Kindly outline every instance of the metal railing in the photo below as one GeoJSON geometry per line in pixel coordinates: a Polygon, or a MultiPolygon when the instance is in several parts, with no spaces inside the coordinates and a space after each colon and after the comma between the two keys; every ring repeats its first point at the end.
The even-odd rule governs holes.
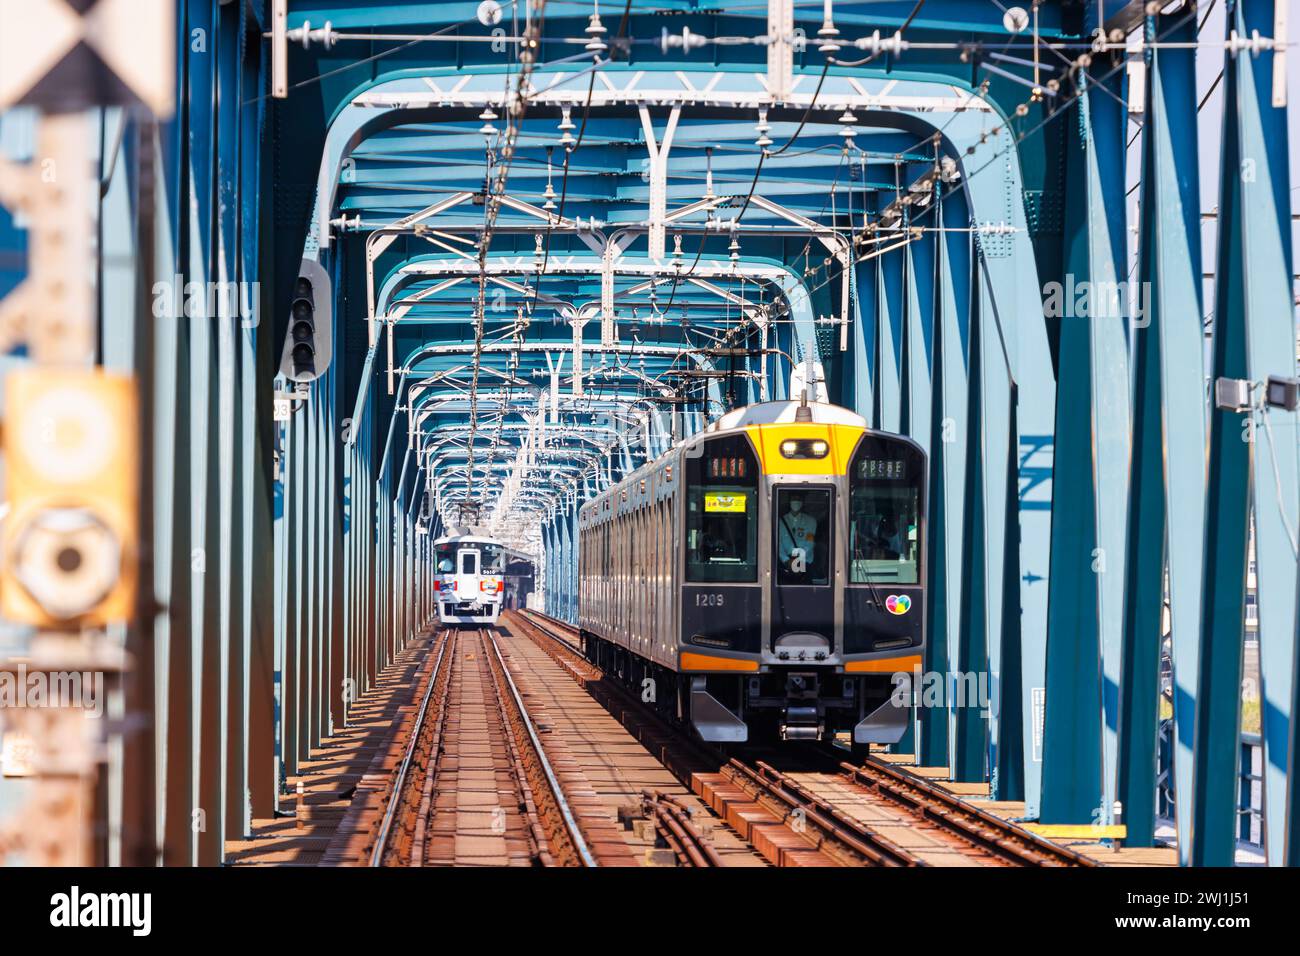
{"type": "MultiPolygon", "coordinates": [[[[1262,848],[1262,742],[1259,734],[1243,732],[1240,738],[1240,752],[1237,774],[1238,782],[1237,823],[1236,830],[1238,841],[1262,848]]],[[[1172,719],[1167,718],[1160,721],[1158,744],[1157,812],[1160,817],[1173,818],[1175,813],[1172,770],[1173,743],[1172,738],[1172,719]]]]}
{"type": "Polygon", "coordinates": [[[1262,847],[1262,802],[1263,756],[1261,735],[1253,733],[1242,733],[1240,741],[1240,755],[1238,771],[1238,840],[1262,847]]]}

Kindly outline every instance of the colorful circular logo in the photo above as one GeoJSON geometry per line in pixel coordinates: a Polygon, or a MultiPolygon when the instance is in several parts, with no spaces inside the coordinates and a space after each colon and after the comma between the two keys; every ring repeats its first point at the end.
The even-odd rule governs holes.
{"type": "Polygon", "coordinates": [[[894,595],[892,594],[887,596],[885,603],[886,608],[891,614],[900,615],[906,614],[910,609],[911,605],[911,599],[906,595],[894,595]]]}

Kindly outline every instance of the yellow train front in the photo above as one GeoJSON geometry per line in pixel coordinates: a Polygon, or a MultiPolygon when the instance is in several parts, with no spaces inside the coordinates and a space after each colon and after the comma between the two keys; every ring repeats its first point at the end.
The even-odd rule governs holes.
{"type": "Polygon", "coordinates": [[[673,718],[693,726],[704,740],[723,742],[828,739],[845,732],[856,745],[896,742],[908,728],[911,673],[922,661],[925,629],[925,517],[926,457],[921,447],[907,437],[870,430],[862,417],[837,405],[766,402],[735,410],[582,507],[579,518],[579,624],[587,656],[673,718]]]}

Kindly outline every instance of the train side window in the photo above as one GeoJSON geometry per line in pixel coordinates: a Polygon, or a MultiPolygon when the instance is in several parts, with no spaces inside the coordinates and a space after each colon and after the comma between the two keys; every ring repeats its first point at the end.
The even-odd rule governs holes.
{"type": "Polygon", "coordinates": [[[752,582],[757,581],[758,463],[745,436],[731,436],[704,442],[701,455],[686,458],[686,581],[697,583],[752,582]]]}
{"type": "Polygon", "coordinates": [[[850,583],[918,584],[921,559],[921,490],[925,475],[923,457],[911,445],[869,436],[863,440],[850,466],[850,583]]]}

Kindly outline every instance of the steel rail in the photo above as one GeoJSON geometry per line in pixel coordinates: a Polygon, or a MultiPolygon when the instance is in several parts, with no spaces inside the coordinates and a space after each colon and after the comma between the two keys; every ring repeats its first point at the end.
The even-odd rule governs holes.
{"type": "Polygon", "coordinates": [[[527,609],[518,612],[521,617],[577,654],[582,655],[582,648],[567,637],[557,632],[561,628],[571,631],[575,630],[572,626],[539,612],[527,609]]]}
{"type": "Polygon", "coordinates": [[[765,804],[785,821],[799,821],[799,825],[790,827],[797,832],[815,831],[818,848],[846,862],[870,865],[911,867],[929,865],[913,853],[878,833],[869,826],[847,815],[820,797],[814,795],[788,775],[759,760],[754,768],[733,757],[722,773],[761,804],[765,804]]]}
{"type": "Polygon", "coordinates": [[[517,687],[506,665],[495,636],[493,627],[484,631],[493,650],[514,702],[516,709],[527,732],[571,840],[584,866],[595,867],[599,865],[584,837],[546,754],[538,734],[517,687]]]}
{"type": "Polygon", "coordinates": [[[394,820],[405,789],[407,776],[424,729],[425,721],[433,692],[438,683],[447,648],[451,641],[450,631],[444,631],[438,655],[433,666],[417,717],[409,738],[402,762],[399,767],[389,799],[368,864],[371,868],[383,866],[383,859],[386,854],[394,820]]]}
{"type": "Polygon", "coordinates": [[[877,793],[932,821],[947,831],[988,852],[1016,864],[1032,866],[1099,866],[1099,862],[1076,851],[1058,845],[1014,823],[973,805],[915,776],[869,756],[861,767],[844,761],[840,766],[847,778],[858,786],[877,793]]]}
{"type": "Polygon", "coordinates": [[[520,726],[521,722],[513,711],[504,690],[503,668],[498,657],[495,661],[486,647],[491,628],[475,629],[475,635],[483,652],[492,692],[492,699],[512,766],[520,810],[526,812],[531,846],[530,856],[543,866],[563,865],[567,856],[563,851],[567,848],[555,846],[544,819],[549,817],[550,806],[543,804],[535,786],[534,768],[538,765],[528,759],[531,752],[524,744],[520,726]]]}
{"type": "Polygon", "coordinates": [[[657,791],[646,791],[644,797],[650,814],[654,819],[656,828],[679,860],[695,867],[718,867],[724,865],[716,850],[707,841],[695,825],[691,815],[691,810],[675,796],[657,791]]]}

